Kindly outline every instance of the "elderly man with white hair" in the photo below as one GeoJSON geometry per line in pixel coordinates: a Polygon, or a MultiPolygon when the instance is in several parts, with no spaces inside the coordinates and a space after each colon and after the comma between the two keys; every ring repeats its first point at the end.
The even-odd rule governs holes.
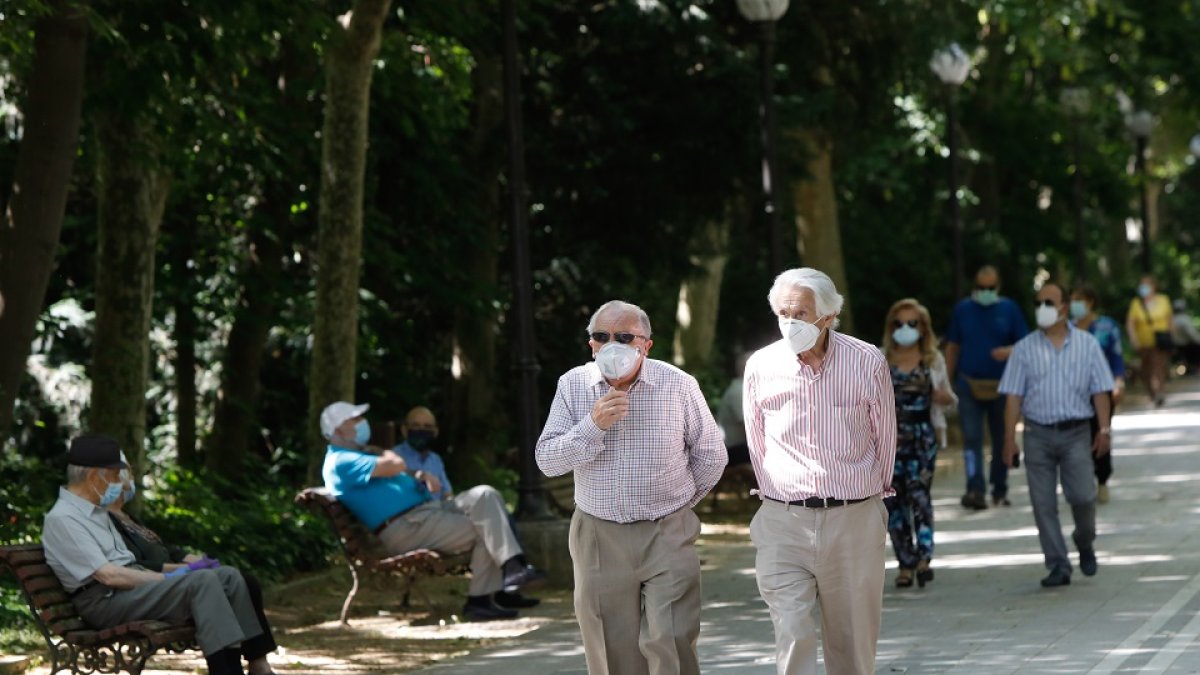
{"type": "Polygon", "coordinates": [[[781,675],[815,675],[817,671],[817,630],[811,613],[820,604],[826,671],[829,675],[873,674],[881,617],[888,513],[881,498],[890,494],[896,448],[896,425],[892,379],[887,362],[877,347],[835,331],[843,300],[828,275],[809,267],[787,270],[777,277],[767,297],[783,338],[757,351],[746,364],[743,399],[747,441],[762,503],[751,523],[750,534],[756,548],[756,573],[759,590],[770,611],[775,630],[777,671],[781,675]]]}
{"type": "Polygon", "coordinates": [[[550,477],[574,472],[576,509],[570,526],[569,543],[574,569],[576,615],[581,631],[588,670],[592,675],[699,675],[697,645],[700,623],[700,562],[694,546],[701,526],[692,508],[713,488],[728,460],[720,431],[695,378],[667,363],[646,357],[653,345],[649,316],[638,306],[615,300],[600,306],[587,326],[588,344],[595,361],[573,368],[562,376],[536,451],[538,466],[550,477]]]}

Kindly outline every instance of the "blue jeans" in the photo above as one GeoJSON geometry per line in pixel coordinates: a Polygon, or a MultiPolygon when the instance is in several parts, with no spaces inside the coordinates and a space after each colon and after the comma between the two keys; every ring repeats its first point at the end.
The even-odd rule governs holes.
{"type": "Polygon", "coordinates": [[[978,401],[972,395],[970,387],[963,376],[958,375],[954,384],[955,391],[959,398],[958,410],[963,438],[964,463],[968,492],[986,493],[986,486],[983,471],[983,423],[986,415],[992,446],[990,477],[993,497],[1004,498],[1008,492],[1007,468],[1004,464],[1002,452],[1004,440],[1004,410],[1006,397],[1002,395],[991,401],[978,401]]]}

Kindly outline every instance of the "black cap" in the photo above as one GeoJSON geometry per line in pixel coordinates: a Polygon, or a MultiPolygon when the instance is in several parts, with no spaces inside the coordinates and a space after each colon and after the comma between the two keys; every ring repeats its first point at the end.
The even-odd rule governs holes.
{"type": "Polygon", "coordinates": [[[114,468],[126,468],[127,464],[121,460],[120,446],[115,439],[101,435],[85,435],[73,439],[67,454],[68,464],[85,467],[114,468]]]}

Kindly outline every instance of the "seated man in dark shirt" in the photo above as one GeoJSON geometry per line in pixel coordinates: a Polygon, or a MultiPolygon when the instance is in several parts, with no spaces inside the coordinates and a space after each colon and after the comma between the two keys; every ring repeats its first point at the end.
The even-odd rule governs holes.
{"type": "Polygon", "coordinates": [[[363,416],[370,406],[336,402],[326,407],[320,418],[321,430],[329,444],[323,467],[325,485],[368,529],[374,532],[393,556],[422,547],[451,554],[471,551],[471,582],[463,616],[470,620],[490,620],[516,617],[517,611],[497,606],[492,595],[502,590],[510,593],[542,583],[545,575],[526,563],[521,547],[508,525],[506,508],[500,494],[493,488],[473,490],[474,498],[470,504],[460,504],[461,511],[444,509],[430,494],[440,491],[440,483],[436,477],[419,470],[409,474],[405,460],[391,450],[368,447],[370,428],[363,416]]]}
{"type": "MultiPolygon", "coordinates": [[[[230,568],[196,569],[185,567],[164,573],[149,571],[135,564],[135,556],[128,550],[105,509],[122,494],[121,470],[127,466],[121,460],[117,441],[103,436],[84,436],[73,440],[68,455],[68,484],[60,489],[58,501],[44,519],[43,544],[47,561],[82,618],[94,628],[107,628],[138,620],[161,620],[176,623],[195,622],[197,641],[204,655],[211,675],[243,675],[238,646],[263,633],[244,582],[238,573],[230,568]]],[[[269,674],[265,659],[252,667],[252,675],[269,674]]]]}

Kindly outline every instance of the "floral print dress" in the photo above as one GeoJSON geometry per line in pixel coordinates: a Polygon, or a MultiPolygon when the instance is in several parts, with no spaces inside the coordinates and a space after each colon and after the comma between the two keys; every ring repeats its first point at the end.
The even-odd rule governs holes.
{"type": "Polygon", "coordinates": [[[920,561],[932,559],[934,525],[930,492],[938,449],[936,433],[930,418],[933,387],[930,369],[922,363],[910,372],[905,372],[892,365],[891,369],[897,412],[897,448],[893,481],[896,497],[889,501],[889,520],[888,527],[895,553],[901,568],[916,568],[920,561]]]}

